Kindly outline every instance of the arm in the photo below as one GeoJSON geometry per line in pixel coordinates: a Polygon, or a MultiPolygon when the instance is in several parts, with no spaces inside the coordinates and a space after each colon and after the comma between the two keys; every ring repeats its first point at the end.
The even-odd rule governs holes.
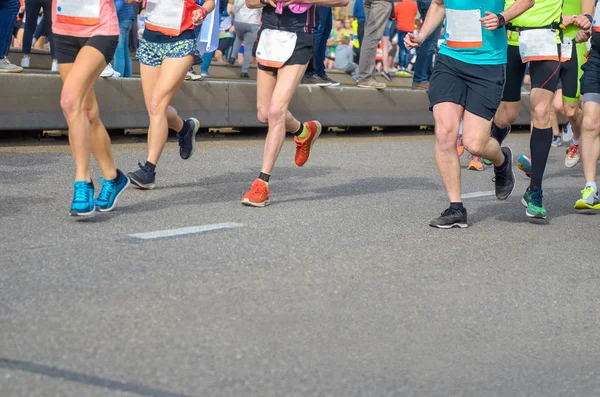
{"type": "MultiPolygon", "coordinates": [[[[271,3],[269,2],[262,3],[260,0],[246,0],[245,2],[246,6],[250,9],[256,9],[263,8],[267,5],[271,3]]],[[[275,5],[271,4],[271,5],[275,7],[275,5]]]]}
{"type": "Polygon", "coordinates": [[[591,36],[592,29],[593,23],[593,16],[595,13],[596,0],[581,0],[581,6],[582,14],[573,19],[573,24],[581,29],[577,34],[575,41],[579,43],[582,42],[586,42],[591,36]]]}
{"type": "Polygon", "coordinates": [[[215,9],[215,4],[214,0],[205,0],[203,5],[201,6],[193,12],[193,16],[192,20],[195,25],[199,25],[203,22],[207,15],[215,9]]]}
{"type": "MultiPolygon", "coordinates": [[[[535,0],[517,0],[507,9],[499,14],[504,18],[504,23],[508,22],[516,18],[535,5],[535,0]]],[[[486,30],[494,30],[498,28],[504,26],[501,24],[497,15],[487,11],[485,13],[485,17],[480,19],[482,24],[486,30]]]]}
{"type": "Polygon", "coordinates": [[[419,33],[416,37],[416,39],[419,44],[423,42],[426,38],[430,36],[432,32],[438,28],[445,18],[445,8],[443,0],[433,0],[419,32],[419,33]]]}
{"type": "Polygon", "coordinates": [[[349,4],[349,0],[295,0],[292,2],[299,3],[311,4],[329,7],[345,7],[349,4]]]}

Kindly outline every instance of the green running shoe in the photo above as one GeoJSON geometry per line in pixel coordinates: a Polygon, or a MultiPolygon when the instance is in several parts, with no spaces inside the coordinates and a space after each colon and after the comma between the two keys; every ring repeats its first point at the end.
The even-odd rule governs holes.
{"type": "Polygon", "coordinates": [[[546,219],[547,215],[546,209],[543,204],[543,194],[542,190],[532,191],[529,187],[523,197],[521,201],[523,205],[527,207],[526,214],[528,217],[542,219],[546,219]]]}
{"type": "Polygon", "coordinates": [[[483,159],[483,163],[488,166],[491,166],[493,164],[492,161],[491,161],[487,159],[483,159]]]}
{"type": "Polygon", "coordinates": [[[600,199],[598,193],[593,187],[589,186],[584,188],[581,192],[582,196],[581,199],[576,202],[574,208],[580,210],[588,210],[592,209],[596,210],[600,210],[600,199]]]}

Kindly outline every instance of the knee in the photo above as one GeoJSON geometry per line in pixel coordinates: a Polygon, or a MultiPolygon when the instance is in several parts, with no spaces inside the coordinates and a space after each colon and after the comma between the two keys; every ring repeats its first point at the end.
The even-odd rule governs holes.
{"type": "Polygon", "coordinates": [[[582,126],[582,132],[586,134],[594,134],[594,136],[600,132],[600,118],[599,116],[595,114],[591,115],[589,114],[585,114],[583,119],[582,126]]]}
{"type": "Polygon", "coordinates": [[[535,122],[541,124],[548,124],[550,120],[550,110],[551,112],[550,104],[542,102],[536,104],[532,106],[532,116],[535,122]]]}
{"type": "MultiPolygon", "coordinates": [[[[468,152],[474,155],[479,155],[483,150],[486,142],[483,140],[477,137],[463,136],[463,144],[468,152]]],[[[486,135],[486,141],[488,137],[486,135]]]]}
{"type": "Polygon", "coordinates": [[[68,91],[64,91],[61,95],[60,104],[62,110],[66,118],[70,118],[71,117],[81,110],[81,99],[72,93],[68,91]]]}
{"type": "Polygon", "coordinates": [[[510,105],[506,106],[501,105],[496,114],[494,118],[494,123],[497,127],[502,128],[506,128],[512,125],[517,119],[519,114],[520,106],[518,103],[515,107],[510,105]]]}
{"type": "Polygon", "coordinates": [[[455,123],[441,123],[436,126],[436,140],[438,147],[447,150],[456,150],[456,140],[458,136],[459,124],[455,123]]]}
{"type": "Polygon", "coordinates": [[[287,107],[280,103],[272,103],[269,107],[268,114],[268,120],[271,122],[280,122],[284,120],[287,109],[287,107]]]}
{"type": "Polygon", "coordinates": [[[263,107],[260,107],[260,105],[257,109],[257,117],[259,122],[263,124],[268,124],[268,119],[269,121],[268,114],[268,110],[263,107]]]}
{"type": "Polygon", "coordinates": [[[148,109],[147,109],[150,117],[158,117],[164,115],[165,115],[166,111],[166,106],[165,106],[160,102],[163,102],[152,97],[148,104],[148,109]]]}

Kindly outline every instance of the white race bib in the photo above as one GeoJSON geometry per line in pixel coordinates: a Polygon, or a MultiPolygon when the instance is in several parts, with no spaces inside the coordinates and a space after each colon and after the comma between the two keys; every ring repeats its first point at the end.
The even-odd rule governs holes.
{"type": "Polygon", "coordinates": [[[556,32],[551,29],[527,29],[519,32],[519,48],[522,61],[524,63],[543,60],[559,61],[558,46],[556,40],[556,32]]]}
{"type": "Polygon", "coordinates": [[[181,28],[185,6],[185,0],[147,0],[145,16],[145,26],[151,30],[157,31],[169,36],[178,36],[181,32],[181,28]]]}
{"type": "Polygon", "coordinates": [[[445,32],[446,40],[446,46],[454,48],[477,48],[483,45],[482,31],[483,27],[480,21],[481,15],[480,10],[462,10],[446,9],[446,28],[445,32]]]}
{"type": "Polygon", "coordinates": [[[79,25],[88,25],[90,26],[99,24],[100,12],[100,0],[57,0],[56,7],[56,18],[58,22],[79,25]]]}
{"type": "Polygon", "coordinates": [[[256,54],[257,61],[262,65],[267,67],[280,68],[290,59],[295,49],[297,38],[296,33],[269,29],[265,29],[261,32],[256,54]]]}
{"type": "Polygon", "coordinates": [[[573,46],[573,42],[572,39],[564,37],[561,46],[561,61],[564,62],[569,62],[572,57],[573,46]]]}

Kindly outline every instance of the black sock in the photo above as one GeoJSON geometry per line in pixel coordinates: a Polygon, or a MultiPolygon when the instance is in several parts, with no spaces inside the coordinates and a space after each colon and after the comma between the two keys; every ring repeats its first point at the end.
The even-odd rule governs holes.
{"type": "Polygon", "coordinates": [[[144,167],[148,169],[149,171],[154,173],[155,171],[156,165],[148,161],[147,160],[144,166],[144,167]]]}
{"type": "MultiPolygon", "coordinates": [[[[494,166],[495,170],[500,171],[506,170],[505,169],[509,162],[509,158],[505,155],[504,161],[501,166],[498,167],[494,166]]],[[[504,155],[504,152],[503,153],[504,155]]]]}
{"type": "Polygon", "coordinates": [[[530,145],[532,169],[532,173],[530,185],[531,190],[541,190],[543,177],[552,142],[553,135],[552,128],[547,128],[541,129],[534,127],[530,139],[530,145]]]}
{"type": "Polygon", "coordinates": [[[300,125],[297,131],[294,132],[290,131],[291,134],[295,136],[300,136],[303,131],[304,127],[303,123],[300,123],[300,125]]]}
{"type": "Polygon", "coordinates": [[[183,137],[188,134],[189,131],[191,131],[191,127],[188,121],[186,120],[183,121],[183,126],[181,130],[178,133],[179,136],[183,137]]]}
{"type": "Polygon", "coordinates": [[[266,173],[261,172],[259,175],[258,179],[262,180],[267,183],[268,183],[271,175],[266,173]]]}
{"type": "Polygon", "coordinates": [[[458,210],[462,210],[464,209],[463,204],[462,202],[451,202],[450,204],[450,208],[458,210]]]}
{"type": "Polygon", "coordinates": [[[509,127],[503,128],[498,127],[493,121],[491,131],[491,136],[496,139],[499,143],[501,145],[504,140],[507,136],[509,132],[509,127]]]}

